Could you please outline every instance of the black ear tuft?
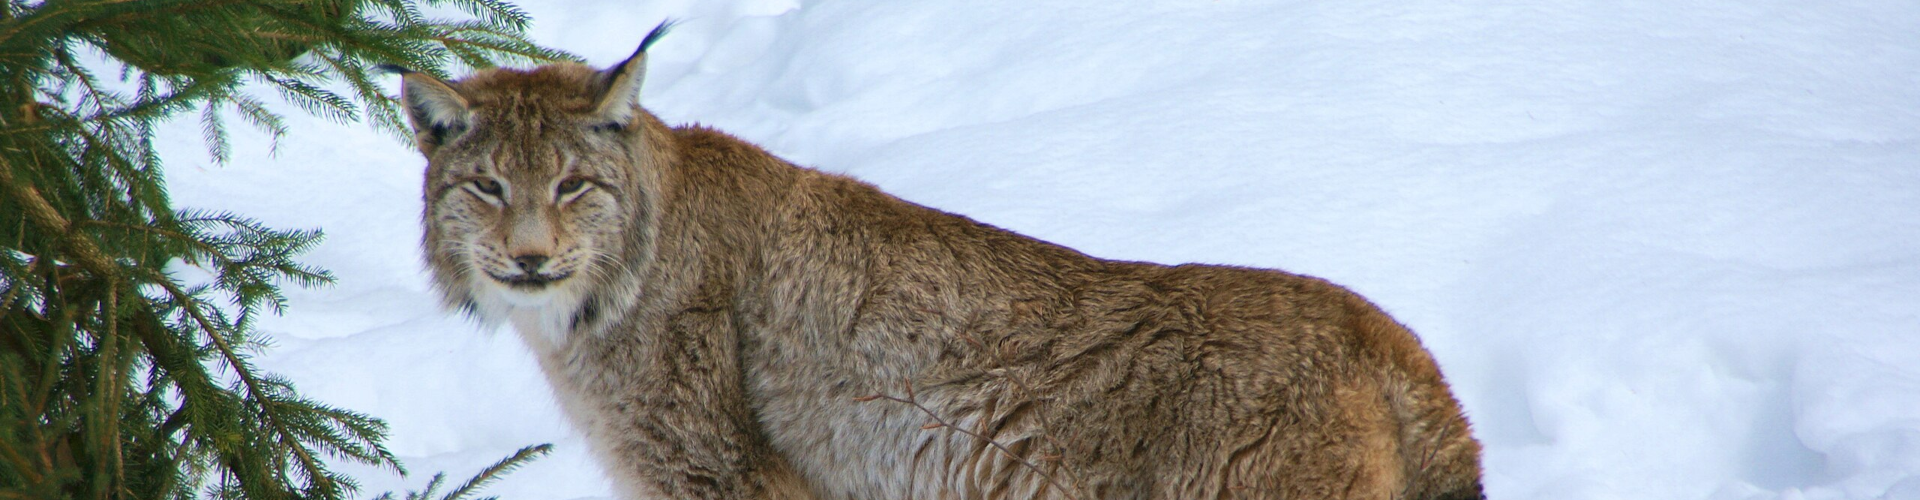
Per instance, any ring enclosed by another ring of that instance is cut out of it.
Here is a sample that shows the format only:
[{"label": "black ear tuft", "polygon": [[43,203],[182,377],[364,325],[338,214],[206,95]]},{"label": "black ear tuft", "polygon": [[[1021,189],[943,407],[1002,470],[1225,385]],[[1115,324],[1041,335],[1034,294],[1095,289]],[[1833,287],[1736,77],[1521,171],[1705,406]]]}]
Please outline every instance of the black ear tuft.
[{"label": "black ear tuft", "polygon": [[655,43],[671,30],[679,21],[672,19],[666,19],[649,32],[643,40],[638,48],[637,53],[644,53]]},{"label": "black ear tuft", "polygon": [[670,19],[662,22],[646,35],[634,53],[626,60],[602,72],[602,92],[595,107],[595,112],[602,121],[624,124],[633,119],[633,109],[638,103],[638,94],[644,80],[647,55],[647,50],[661,39],[676,23]]}]

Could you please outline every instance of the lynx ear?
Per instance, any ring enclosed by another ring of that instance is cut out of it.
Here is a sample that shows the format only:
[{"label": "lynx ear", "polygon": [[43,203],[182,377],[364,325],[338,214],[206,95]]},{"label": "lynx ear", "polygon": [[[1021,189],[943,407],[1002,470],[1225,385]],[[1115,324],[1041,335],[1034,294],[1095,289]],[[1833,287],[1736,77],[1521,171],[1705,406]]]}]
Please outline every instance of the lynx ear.
[{"label": "lynx ear", "polygon": [[673,27],[674,21],[668,20],[655,27],[643,40],[638,48],[627,60],[602,72],[605,83],[603,93],[599,98],[595,110],[596,115],[610,124],[625,125],[631,122],[634,117],[634,109],[638,103],[638,95],[644,79],[646,62],[646,51]]},{"label": "lynx ear", "polygon": [[415,133],[416,141],[424,152],[443,144],[453,135],[470,127],[471,111],[468,101],[455,89],[446,83],[430,75],[392,66],[383,66],[387,70],[399,73],[403,76],[402,96],[401,100]]}]

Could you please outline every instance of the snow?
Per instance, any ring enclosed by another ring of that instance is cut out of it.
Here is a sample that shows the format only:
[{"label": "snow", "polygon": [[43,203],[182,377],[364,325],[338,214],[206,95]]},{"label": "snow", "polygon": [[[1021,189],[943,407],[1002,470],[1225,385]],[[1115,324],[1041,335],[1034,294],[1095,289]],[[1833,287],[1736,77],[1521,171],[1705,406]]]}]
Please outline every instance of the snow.
[{"label": "snow", "polygon": [[[1483,443],[1491,499],[1920,499],[1920,37],[1920,3],[1873,1],[1385,2],[1212,1],[1072,2],[671,0],[659,2],[526,1],[538,40],[606,65],[620,60],[663,17],[685,21],[654,49],[643,102],[668,121],[713,124],[802,164],[857,176],[903,197],[1106,257],[1175,263],[1195,261],[1273,267],[1329,278],[1365,294],[1418,332],[1450,378]],[[386,418],[413,478],[354,468],[370,493],[419,486],[436,470],[461,477],[525,444],[556,442],[558,450],[492,489],[506,498],[606,498],[608,486],[562,418],[519,340],[442,312],[428,289],[418,255],[421,158],[404,146],[363,127],[299,118],[274,153],[259,136],[241,133],[232,166],[207,166],[192,122],[166,132],[170,183],[180,205],[253,214],[280,228],[323,227],[329,240],[305,260],[341,277],[335,288],[291,291],[292,309],[262,326],[281,340],[260,359],[312,397]]]}]

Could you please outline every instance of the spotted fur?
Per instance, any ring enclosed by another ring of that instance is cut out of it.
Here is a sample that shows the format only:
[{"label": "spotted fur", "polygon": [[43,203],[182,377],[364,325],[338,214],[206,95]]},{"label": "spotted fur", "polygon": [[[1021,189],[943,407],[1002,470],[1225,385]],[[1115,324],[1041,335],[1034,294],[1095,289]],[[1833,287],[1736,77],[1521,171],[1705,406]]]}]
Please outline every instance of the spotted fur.
[{"label": "spotted fur", "polygon": [[428,167],[425,178],[425,251],[437,288],[450,306],[471,309],[481,320],[511,323],[535,353],[566,414],[585,436],[622,498],[1111,498],[1480,499],[1479,446],[1433,360],[1410,332],[1360,296],[1320,279],[1271,270],[1202,265],[1171,266],[1106,260],[896,198],[859,181],[792,165],[742,140],[700,126],[668,127],[637,104],[645,48],[606,72],[575,64],[483,71],[449,84],[422,74],[406,74],[404,94]]}]

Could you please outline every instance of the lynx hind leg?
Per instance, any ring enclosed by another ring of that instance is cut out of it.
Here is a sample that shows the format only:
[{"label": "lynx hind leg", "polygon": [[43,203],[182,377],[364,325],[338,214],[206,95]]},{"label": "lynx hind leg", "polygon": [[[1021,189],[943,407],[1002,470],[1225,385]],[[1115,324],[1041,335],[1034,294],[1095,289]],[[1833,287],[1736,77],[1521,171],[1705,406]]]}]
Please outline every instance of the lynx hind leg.
[{"label": "lynx hind leg", "polygon": [[1381,396],[1381,388],[1370,384],[1344,384],[1331,392],[1332,401],[1323,402],[1329,413],[1318,416],[1296,414],[1282,416],[1228,455],[1228,475],[1222,482],[1222,491],[1208,497],[1242,499],[1340,499],[1393,500],[1402,498],[1405,491],[1398,427]]},{"label": "lynx hind leg", "polygon": [[1480,462],[1480,444],[1471,437],[1470,426],[1457,403],[1444,386],[1414,387],[1405,393],[1416,400],[1397,404],[1403,408],[1402,418],[1409,423],[1401,429],[1402,452],[1406,473],[1410,477],[1404,498],[1426,500],[1484,500]]},{"label": "lynx hind leg", "polygon": [[[1267,433],[1230,455],[1225,492],[1211,497],[1252,499],[1483,500],[1478,443],[1472,439],[1466,420],[1443,387],[1405,387],[1360,378],[1333,387],[1322,413],[1293,412],[1267,428]],[[1425,401],[1425,405],[1408,404],[1409,395]],[[1318,406],[1301,402],[1298,409]]]}]

